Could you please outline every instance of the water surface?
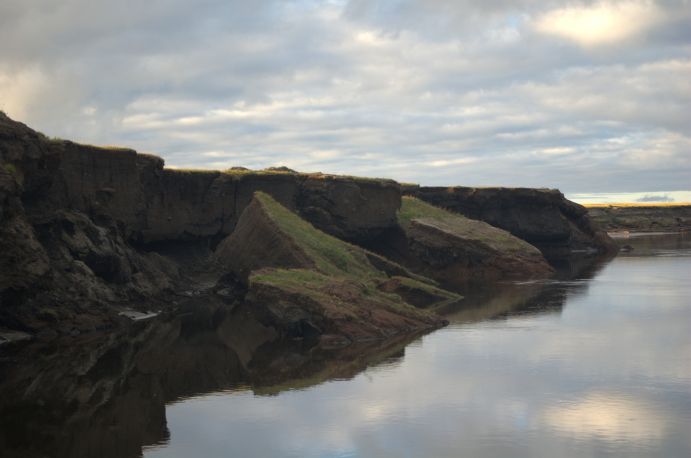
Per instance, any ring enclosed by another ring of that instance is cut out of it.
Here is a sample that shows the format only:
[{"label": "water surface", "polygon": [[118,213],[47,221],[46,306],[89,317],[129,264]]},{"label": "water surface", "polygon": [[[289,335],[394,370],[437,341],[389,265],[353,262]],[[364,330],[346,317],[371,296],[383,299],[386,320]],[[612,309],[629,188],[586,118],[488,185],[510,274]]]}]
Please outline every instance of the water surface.
[{"label": "water surface", "polygon": [[370,457],[545,456],[640,456],[691,457],[691,242],[682,236],[654,236],[628,240],[635,250],[620,255],[591,278],[532,285],[518,285],[474,307],[464,307],[450,314],[452,325],[407,345],[404,356],[367,369],[350,380],[334,380],[303,389],[287,390],[271,396],[258,396],[249,391],[218,393],[175,403],[167,407],[169,442],[146,448],[145,457],[225,456]]},{"label": "water surface", "polygon": [[0,355],[0,456],[111,457],[459,457],[591,457],[691,457],[691,237],[678,235],[633,237],[619,242],[634,247],[606,264],[570,263],[557,280],[496,286],[469,294],[461,304],[444,311],[451,325],[430,334],[351,346],[344,349],[319,349],[305,342],[268,343],[257,324],[235,315],[200,309],[161,323],[139,323],[121,335],[46,345],[38,343]]}]

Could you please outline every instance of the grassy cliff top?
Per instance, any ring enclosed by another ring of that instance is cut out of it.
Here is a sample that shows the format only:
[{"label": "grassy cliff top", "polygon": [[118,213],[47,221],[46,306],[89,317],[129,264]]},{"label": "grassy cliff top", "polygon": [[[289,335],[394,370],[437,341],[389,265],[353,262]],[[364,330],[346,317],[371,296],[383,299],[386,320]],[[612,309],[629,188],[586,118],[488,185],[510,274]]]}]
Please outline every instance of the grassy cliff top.
[{"label": "grassy cliff top", "polygon": [[328,174],[320,172],[300,172],[289,170],[284,170],[277,168],[270,169],[255,170],[244,168],[231,168],[221,171],[223,174],[239,178],[258,176],[294,176],[306,179],[330,181],[346,180],[350,180],[362,183],[375,184],[386,186],[400,186],[397,182],[393,180],[385,178],[369,177],[363,177],[347,175],[342,175]]},{"label": "grassy cliff top", "polygon": [[403,196],[401,207],[398,213],[398,222],[404,230],[408,230],[413,221],[418,221],[461,238],[473,240],[483,243],[493,249],[500,251],[531,253],[539,254],[539,250],[528,243],[514,236],[507,231],[492,226],[484,222],[470,219],[460,214],[436,207],[416,198],[409,196]]}]

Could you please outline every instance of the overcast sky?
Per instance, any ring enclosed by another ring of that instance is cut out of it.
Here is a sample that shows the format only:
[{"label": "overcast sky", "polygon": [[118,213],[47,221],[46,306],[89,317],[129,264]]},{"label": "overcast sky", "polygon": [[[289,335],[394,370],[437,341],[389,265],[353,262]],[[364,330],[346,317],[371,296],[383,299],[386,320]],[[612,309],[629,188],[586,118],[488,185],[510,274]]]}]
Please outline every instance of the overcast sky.
[{"label": "overcast sky", "polygon": [[431,185],[491,185],[557,187],[568,193],[660,193],[691,189],[691,0],[566,1],[556,0],[349,0],[314,1],[154,0],[143,1],[47,0],[1,0],[0,5],[0,109],[46,134],[96,144],[119,144],[163,156],[169,166],[205,168],[288,166],[299,170],[386,177]]}]

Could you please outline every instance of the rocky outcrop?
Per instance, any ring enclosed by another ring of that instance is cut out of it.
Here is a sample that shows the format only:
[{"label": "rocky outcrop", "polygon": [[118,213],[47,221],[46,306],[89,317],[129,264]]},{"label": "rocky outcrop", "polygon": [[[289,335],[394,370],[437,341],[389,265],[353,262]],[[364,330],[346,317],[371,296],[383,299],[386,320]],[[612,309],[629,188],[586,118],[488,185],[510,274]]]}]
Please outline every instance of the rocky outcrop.
[{"label": "rocky outcrop", "polygon": [[691,205],[614,205],[600,205],[587,207],[590,218],[601,228],[608,231],[653,232],[682,232],[691,231]]},{"label": "rocky outcrop", "polygon": [[414,271],[431,277],[451,287],[461,287],[468,284],[510,279],[544,278],[554,272],[537,248],[501,229],[428,204],[416,198],[405,196],[398,217],[399,227],[384,234],[371,246],[387,257],[397,261]]},{"label": "rocky outcrop", "polygon": [[263,324],[276,328],[281,334],[293,337],[320,338],[349,342],[390,336],[402,332],[441,326],[442,320],[433,314],[419,309],[414,306],[429,306],[459,299],[456,295],[414,278],[390,277],[371,263],[367,254],[363,249],[321,232],[264,193],[257,193],[240,218],[235,232],[219,244],[215,254],[217,261],[247,284],[248,291],[245,300]]},{"label": "rocky outcrop", "polygon": [[[348,240],[366,240],[395,223],[395,213],[400,203],[400,188],[394,181],[295,173],[288,169],[254,172],[245,170],[215,171],[191,171],[164,169],[162,159],[123,148],[103,148],[50,139],[0,113],[0,284],[0,327],[33,331],[49,326],[70,333],[110,326],[117,311],[132,301],[169,304],[175,288],[186,290],[195,282],[181,282],[179,270],[190,271],[187,259],[169,260],[155,253],[161,251],[175,258],[188,244],[212,246],[233,231],[241,213],[250,203],[256,191],[264,191],[310,220],[321,229]],[[214,283],[213,279],[205,278],[202,283]]]},{"label": "rocky outcrop", "polygon": [[[111,326],[118,310],[112,305],[150,297],[172,288],[172,283],[178,278],[176,267],[158,255],[135,250],[127,241],[124,224],[104,214],[92,218],[83,212],[61,205],[56,190],[56,168],[60,163],[61,150],[72,147],[65,143],[53,142],[23,125],[0,116],[0,327],[33,332],[49,327],[55,332],[74,333]],[[112,165],[117,172],[120,158],[132,157],[134,153],[123,150],[113,155]],[[75,190],[74,200],[80,196]]]},{"label": "rocky outcrop", "polygon": [[576,254],[601,254],[616,251],[616,246],[612,240],[589,219],[587,210],[582,206],[568,200],[558,190],[548,189],[514,188],[427,187],[407,187],[406,193],[413,195],[433,205],[451,210],[470,218],[480,220],[505,230],[537,247],[549,261]]}]

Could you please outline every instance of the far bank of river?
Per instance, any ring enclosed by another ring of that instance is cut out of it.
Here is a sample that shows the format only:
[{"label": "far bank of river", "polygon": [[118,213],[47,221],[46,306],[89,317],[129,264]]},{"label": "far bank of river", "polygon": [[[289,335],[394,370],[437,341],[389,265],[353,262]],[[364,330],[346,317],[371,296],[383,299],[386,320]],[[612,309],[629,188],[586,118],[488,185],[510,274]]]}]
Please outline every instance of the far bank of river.
[{"label": "far bank of river", "polygon": [[636,204],[600,204],[587,206],[589,215],[598,226],[610,232],[619,232],[623,231],[636,232],[686,232],[691,231],[691,204],[652,204],[648,205]]}]

